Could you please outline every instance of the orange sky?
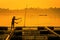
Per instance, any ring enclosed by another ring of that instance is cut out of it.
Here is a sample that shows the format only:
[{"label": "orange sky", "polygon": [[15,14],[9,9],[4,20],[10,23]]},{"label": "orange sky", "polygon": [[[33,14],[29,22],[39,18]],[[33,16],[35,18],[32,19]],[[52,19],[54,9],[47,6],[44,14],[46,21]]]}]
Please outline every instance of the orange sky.
[{"label": "orange sky", "polygon": [[[28,8],[32,7],[35,8],[46,8],[55,7],[60,8],[60,0],[0,0],[0,8],[4,8],[15,9],[23,9],[27,7]],[[58,15],[54,14],[48,14],[48,16],[44,17],[46,16],[42,17],[38,16],[38,13],[36,16],[34,13],[34,16],[31,16],[32,14],[30,14],[27,15],[26,24],[28,26],[34,26],[35,24],[35,26],[39,25],[37,26],[42,25],[46,25],[44,26],[49,25],[56,25],[54,26],[60,25],[60,21],[59,23],[60,18],[58,18]],[[0,15],[0,26],[10,26],[11,22],[11,17],[12,19],[13,14],[9,16],[7,15]],[[24,25],[24,14],[23,16],[19,15],[15,15],[17,18],[22,17],[22,19],[21,23],[17,24],[20,25]],[[29,15],[30,15],[29,17],[28,15]],[[18,21],[20,21],[19,19]]]},{"label": "orange sky", "polygon": [[4,8],[17,9],[21,9],[26,8],[26,4],[28,8],[31,7],[32,7],[35,8],[33,7],[38,8],[36,7],[41,8],[45,8],[54,7],[58,7],[59,9],[60,5],[60,0],[0,0],[0,8]]}]

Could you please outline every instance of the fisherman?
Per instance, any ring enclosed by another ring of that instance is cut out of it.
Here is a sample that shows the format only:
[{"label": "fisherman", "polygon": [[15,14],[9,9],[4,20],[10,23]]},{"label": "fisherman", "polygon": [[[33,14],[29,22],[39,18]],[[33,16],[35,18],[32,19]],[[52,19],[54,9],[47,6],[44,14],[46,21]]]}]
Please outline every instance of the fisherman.
[{"label": "fisherman", "polygon": [[15,19],[17,18],[14,16],[13,16],[11,24],[11,29],[14,28],[14,23],[18,24],[19,23],[14,21],[22,18]]}]

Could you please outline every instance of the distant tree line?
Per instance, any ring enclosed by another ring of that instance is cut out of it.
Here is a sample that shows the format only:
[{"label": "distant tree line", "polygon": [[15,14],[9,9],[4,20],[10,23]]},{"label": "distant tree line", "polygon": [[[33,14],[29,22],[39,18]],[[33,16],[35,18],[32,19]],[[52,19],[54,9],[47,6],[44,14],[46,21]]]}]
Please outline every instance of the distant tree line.
[{"label": "distant tree line", "polygon": [[24,12],[22,11],[33,12],[51,12],[60,13],[60,8],[55,8],[57,7],[53,8],[52,7],[47,9],[35,8],[26,8],[22,10],[21,9],[17,10],[19,9],[13,10],[8,9],[10,8],[4,9],[6,8],[0,8],[0,13],[8,13],[12,12],[10,13],[15,12],[22,12],[20,11]]}]

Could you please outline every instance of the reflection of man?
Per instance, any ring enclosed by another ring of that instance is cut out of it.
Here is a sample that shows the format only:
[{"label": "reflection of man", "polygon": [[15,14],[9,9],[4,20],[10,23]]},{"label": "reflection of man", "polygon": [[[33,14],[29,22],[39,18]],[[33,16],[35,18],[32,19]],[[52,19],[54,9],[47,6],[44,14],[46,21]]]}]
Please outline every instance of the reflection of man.
[{"label": "reflection of man", "polygon": [[[15,22],[15,20],[19,20],[15,18],[15,16],[13,16],[13,18],[12,18],[12,22],[11,22],[11,29],[14,28],[14,23],[18,24],[17,22]],[[20,19],[20,18],[19,19]]]}]

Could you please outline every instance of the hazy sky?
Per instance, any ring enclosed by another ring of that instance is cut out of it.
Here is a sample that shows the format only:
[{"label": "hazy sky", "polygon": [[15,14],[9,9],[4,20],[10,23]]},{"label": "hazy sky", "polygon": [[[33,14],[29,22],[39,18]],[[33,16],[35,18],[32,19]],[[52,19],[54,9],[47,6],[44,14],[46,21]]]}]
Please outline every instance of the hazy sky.
[{"label": "hazy sky", "polygon": [[60,7],[60,0],[0,0],[0,8],[6,8],[15,9],[19,9],[26,8],[26,4],[29,9],[29,7],[33,7],[38,8],[36,7],[40,8],[44,8],[55,7]]},{"label": "hazy sky", "polygon": [[[15,9],[23,9],[27,7],[28,8],[32,8],[30,7],[37,8],[46,8],[55,7],[60,8],[60,0],[0,0],[0,8],[4,8]],[[48,16],[45,17],[45,16],[40,17],[40,15],[39,17],[37,13],[37,15],[33,14],[35,15],[33,16],[30,15],[34,15],[31,13],[27,15],[26,22],[27,27],[28,26],[35,25],[35,26],[40,25],[56,25],[54,26],[60,25],[60,21],[59,23],[60,19],[60,15],[58,13],[58,15],[56,14],[51,14],[53,13],[49,14],[48,12]],[[12,12],[12,15],[0,15],[0,26],[11,26],[11,21],[12,17],[14,14]],[[24,25],[24,13],[22,17],[22,15],[16,15],[17,18],[21,17],[22,19],[21,23],[18,24],[20,25]],[[57,16],[59,15],[59,17]],[[21,12],[21,14],[22,14],[22,13]],[[20,23],[20,20],[19,21]]]}]

